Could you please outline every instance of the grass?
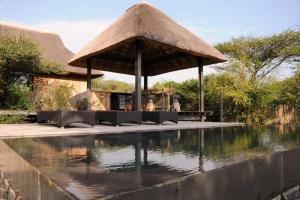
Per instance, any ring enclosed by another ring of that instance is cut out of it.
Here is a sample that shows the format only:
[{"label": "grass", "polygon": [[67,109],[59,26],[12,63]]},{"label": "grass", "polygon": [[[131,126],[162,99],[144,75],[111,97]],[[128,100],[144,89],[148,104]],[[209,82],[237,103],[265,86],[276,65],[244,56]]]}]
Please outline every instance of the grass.
[{"label": "grass", "polygon": [[26,118],[26,116],[20,115],[0,115],[0,124],[14,124],[24,122]]}]

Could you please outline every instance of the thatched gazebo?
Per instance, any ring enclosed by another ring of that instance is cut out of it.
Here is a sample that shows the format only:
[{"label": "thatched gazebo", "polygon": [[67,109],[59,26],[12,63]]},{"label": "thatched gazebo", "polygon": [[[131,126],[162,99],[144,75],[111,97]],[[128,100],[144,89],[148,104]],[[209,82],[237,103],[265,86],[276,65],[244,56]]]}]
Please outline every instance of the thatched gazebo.
[{"label": "thatched gazebo", "polygon": [[130,8],[116,21],[85,47],[75,55],[69,63],[70,65],[80,67],[87,68],[88,75],[87,86],[88,90],[91,90],[91,70],[94,69],[114,72],[132,75],[135,75],[135,110],[141,111],[141,76],[144,76],[144,89],[148,89],[148,76],[152,76],[183,69],[198,67],[199,71],[199,111],[204,112],[204,106],[203,71],[203,66],[217,63],[224,62],[225,58],[221,53],[198,37],[177,23],[160,11],[147,3],[139,3]]}]

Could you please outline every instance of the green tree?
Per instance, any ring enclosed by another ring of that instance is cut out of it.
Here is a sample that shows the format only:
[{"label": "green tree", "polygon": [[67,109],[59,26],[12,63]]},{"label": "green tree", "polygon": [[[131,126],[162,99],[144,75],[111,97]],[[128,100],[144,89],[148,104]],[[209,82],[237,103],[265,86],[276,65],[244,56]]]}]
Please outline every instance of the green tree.
[{"label": "green tree", "polygon": [[180,84],[174,81],[165,81],[161,82],[158,82],[154,84],[152,88],[155,89],[161,89],[165,88],[174,89],[178,89],[178,88]]},{"label": "green tree", "polygon": [[298,69],[293,76],[281,82],[282,86],[280,92],[280,96],[281,102],[300,108],[300,64],[298,68]]},{"label": "green tree", "polygon": [[28,40],[21,38],[15,39],[17,38],[0,37],[0,61],[1,59],[0,66],[0,89],[2,100],[1,102],[5,102],[5,98],[7,97],[7,92],[9,87],[21,79],[26,80],[32,80],[33,75],[38,72],[41,64],[40,52],[36,45]]},{"label": "green tree", "polygon": [[30,110],[34,110],[35,108],[35,104],[30,97],[31,97],[31,93],[30,88],[23,84],[19,83],[17,83],[10,85],[10,87],[8,89],[8,95],[6,99],[6,104],[9,108],[14,109]]},{"label": "green tree", "polygon": [[191,111],[198,111],[199,107],[198,109],[198,80],[196,79],[191,79],[181,83],[178,87],[178,93],[180,96],[180,102],[182,102],[182,107],[181,105],[182,110]]},{"label": "green tree", "polygon": [[269,75],[281,66],[285,65],[285,67],[290,66],[296,66],[300,59],[300,32],[298,31],[287,30],[287,31],[272,36],[264,37],[243,37],[235,38],[227,42],[221,43],[215,47],[231,59],[230,62],[238,62],[238,65],[232,65],[237,66],[239,70],[243,69],[247,72],[247,76],[251,84],[255,84],[265,79]]},{"label": "green tree", "polygon": [[179,83],[172,81],[156,82],[153,86],[154,89],[169,88],[174,90],[174,93],[180,96],[181,108],[182,110],[189,111],[194,111],[198,110],[198,80],[194,79],[190,79],[192,80],[188,80],[181,83]]},{"label": "green tree", "polygon": [[[16,84],[20,84],[21,89],[24,85],[30,88],[33,80],[34,76],[41,73],[65,73],[61,69],[59,64],[50,62],[42,59],[40,50],[36,44],[29,40],[21,37],[17,38],[9,37],[0,37],[0,102],[0,106],[4,106],[15,107],[14,103],[18,103],[19,101],[12,101],[11,95],[9,95],[10,90],[12,93],[12,87],[19,95],[21,90],[18,91]],[[23,105],[18,106],[23,108]],[[6,101],[10,100],[10,102]]]}]

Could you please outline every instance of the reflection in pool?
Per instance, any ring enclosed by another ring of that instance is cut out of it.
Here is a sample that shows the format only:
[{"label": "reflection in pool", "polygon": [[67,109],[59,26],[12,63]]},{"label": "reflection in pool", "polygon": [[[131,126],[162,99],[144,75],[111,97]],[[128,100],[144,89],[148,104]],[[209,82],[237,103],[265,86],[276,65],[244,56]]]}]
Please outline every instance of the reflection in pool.
[{"label": "reflection in pool", "polygon": [[35,166],[45,175],[66,190],[80,199],[92,199],[142,188],[196,173],[201,173],[266,154],[300,147],[300,129],[289,127],[266,127],[262,128],[242,127],[234,128],[224,128],[168,131],[124,134],[119,134],[88,136],[65,137],[29,138],[4,140],[6,143],[25,159]]}]

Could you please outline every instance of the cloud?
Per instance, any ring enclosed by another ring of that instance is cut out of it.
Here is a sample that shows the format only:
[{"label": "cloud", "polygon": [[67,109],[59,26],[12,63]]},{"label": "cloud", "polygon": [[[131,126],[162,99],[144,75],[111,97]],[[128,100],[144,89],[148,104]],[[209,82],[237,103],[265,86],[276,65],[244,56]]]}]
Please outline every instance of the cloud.
[{"label": "cloud", "polygon": [[194,26],[196,25],[190,24],[186,25],[185,27],[189,30],[195,34],[199,36],[207,42],[212,45],[214,45],[218,43],[223,42],[235,37],[244,36],[254,35],[255,37],[255,32],[256,32],[261,28],[258,26],[249,27],[245,29],[238,29],[238,30],[232,27],[227,27],[222,29],[214,27],[203,22],[200,22],[200,25]]},{"label": "cloud", "polygon": [[73,21],[62,21],[58,20],[46,21],[36,24],[27,24],[31,27],[52,32],[59,34],[67,48],[76,53],[77,52],[106,28],[107,28],[111,21],[104,20],[100,20],[92,19],[93,20]]}]

